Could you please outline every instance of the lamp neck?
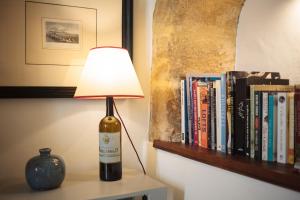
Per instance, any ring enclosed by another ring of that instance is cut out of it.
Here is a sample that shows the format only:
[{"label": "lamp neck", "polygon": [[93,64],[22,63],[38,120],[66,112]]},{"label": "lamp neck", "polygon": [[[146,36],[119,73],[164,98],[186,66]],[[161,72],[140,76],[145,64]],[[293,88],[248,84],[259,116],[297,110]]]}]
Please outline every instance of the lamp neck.
[{"label": "lamp neck", "polygon": [[113,103],[114,99],[113,101],[113,97],[106,97],[106,116],[114,116]]}]

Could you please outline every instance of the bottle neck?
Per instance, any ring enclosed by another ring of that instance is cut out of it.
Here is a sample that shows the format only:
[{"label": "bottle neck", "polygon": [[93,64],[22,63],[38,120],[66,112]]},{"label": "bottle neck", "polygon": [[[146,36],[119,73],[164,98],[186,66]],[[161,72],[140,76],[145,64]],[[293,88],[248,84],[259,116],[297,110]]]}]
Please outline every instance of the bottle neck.
[{"label": "bottle neck", "polygon": [[114,102],[113,97],[106,97],[106,116],[114,116],[113,103]]}]

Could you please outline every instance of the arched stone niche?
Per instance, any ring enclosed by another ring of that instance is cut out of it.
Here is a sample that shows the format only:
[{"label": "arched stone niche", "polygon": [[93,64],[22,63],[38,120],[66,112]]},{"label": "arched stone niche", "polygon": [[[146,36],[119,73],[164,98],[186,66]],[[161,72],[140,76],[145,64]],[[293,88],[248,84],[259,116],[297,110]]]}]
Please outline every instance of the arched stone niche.
[{"label": "arched stone niche", "polygon": [[153,57],[151,77],[151,110],[150,133],[150,140],[157,139],[172,141],[180,141],[181,134],[180,105],[180,79],[184,78],[187,73],[199,74],[200,73],[216,73],[223,72],[234,69],[235,62],[236,40],[237,26],[240,13],[245,0],[156,0],[155,9],[153,19]]}]

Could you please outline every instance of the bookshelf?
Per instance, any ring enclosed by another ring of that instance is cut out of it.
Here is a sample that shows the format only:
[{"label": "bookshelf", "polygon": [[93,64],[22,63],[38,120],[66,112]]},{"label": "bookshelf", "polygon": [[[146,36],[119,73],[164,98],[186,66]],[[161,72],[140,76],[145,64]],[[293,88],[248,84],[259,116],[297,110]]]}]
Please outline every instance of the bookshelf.
[{"label": "bookshelf", "polygon": [[187,145],[180,143],[175,143],[162,141],[158,140],[154,140],[153,147],[162,150],[182,156],[193,160],[236,173],[260,180],[280,186],[300,192],[300,173],[292,167],[294,166],[281,164],[262,161],[257,161],[243,157],[239,156],[234,156],[228,155],[215,151],[194,146]]}]

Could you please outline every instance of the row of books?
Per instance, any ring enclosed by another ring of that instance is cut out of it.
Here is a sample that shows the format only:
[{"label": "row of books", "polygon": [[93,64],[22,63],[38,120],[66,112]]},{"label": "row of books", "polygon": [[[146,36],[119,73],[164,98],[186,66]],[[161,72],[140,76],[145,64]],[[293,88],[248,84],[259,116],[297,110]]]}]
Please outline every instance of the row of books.
[{"label": "row of books", "polygon": [[[217,150],[229,154],[238,154],[259,160],[274,161],[293,164],[295,159],[295,152],[300,144],[300,130],[299,120],[296,114],[300,115],[300,98],[300,87],[289,86],[289,79],[280,79],[280,74],[276,72],[255,72],[231,71],[223,74],[211,74],[189,75],[183,80],[181,80],[181,119],[182,141],[184,143]],[[294,137],[297,132],[299,136]]]}]

